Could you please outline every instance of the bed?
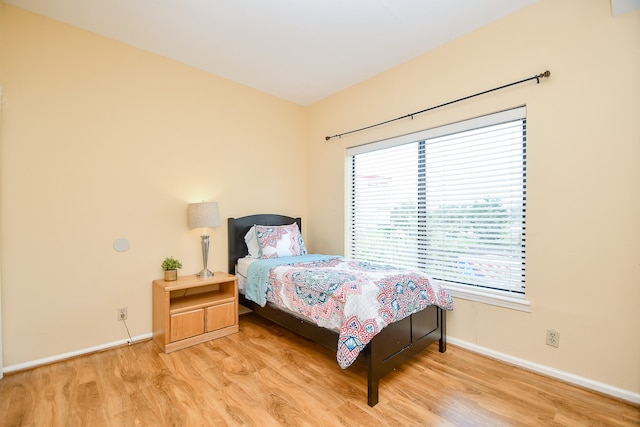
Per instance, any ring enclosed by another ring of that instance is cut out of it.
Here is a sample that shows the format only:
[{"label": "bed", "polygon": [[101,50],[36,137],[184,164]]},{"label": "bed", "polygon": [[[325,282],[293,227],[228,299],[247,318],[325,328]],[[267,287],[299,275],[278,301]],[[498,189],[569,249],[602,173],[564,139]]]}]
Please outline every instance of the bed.
[{"label": "bed", "polygon": [[[355,360],[367,366],[368,394],[367,400],[369,407],[378,404],[380,379],[386,374],[395,369],[437,340],[440,352],[446,352],[446,309],[451,309],[451,298],[447,295],[449,306],[429,305],[401,319],[383,326],[358,352]],[[338,354],[338,362],[343,368],[352,361],[341,363],[340,358],[341,347],[344,353],[343,330],[327,327],[321,327],[312,321],[302,317],[293,310],[280,308],[271,302],[256,302],[245,295],[246,290],[242,289],[239,296],[239,303],[251,309],[257,314],[322,345]],[[235,275],[239,260],[243,262],[249,253],[245,236],[255,226],[276,226],[295,225],[298,230],[302,230],[301,219],[275,214],[260,214],[237,218],[228,218],[228,272]],[[336,257],[318,259],[319,263],[339,264],[351,261]],[[240,282],[244,283],[247,279],[238,274]],[[273,280],[273,270],[269,274],[269,281]]]}]

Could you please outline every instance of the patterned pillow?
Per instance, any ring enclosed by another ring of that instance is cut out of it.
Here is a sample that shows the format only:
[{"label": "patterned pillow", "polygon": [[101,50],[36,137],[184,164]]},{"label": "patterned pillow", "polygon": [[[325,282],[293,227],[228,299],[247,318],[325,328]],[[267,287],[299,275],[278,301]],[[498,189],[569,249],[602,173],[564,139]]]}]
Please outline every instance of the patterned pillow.
[{"label": "patterned pillow", "polygon": [[260,248],[261,258],[273,258],[306,255],[307,251],[298,227],[297,223],[292,223],[294,224],[281,226],[267,226],[255,225],[255,231]]}]

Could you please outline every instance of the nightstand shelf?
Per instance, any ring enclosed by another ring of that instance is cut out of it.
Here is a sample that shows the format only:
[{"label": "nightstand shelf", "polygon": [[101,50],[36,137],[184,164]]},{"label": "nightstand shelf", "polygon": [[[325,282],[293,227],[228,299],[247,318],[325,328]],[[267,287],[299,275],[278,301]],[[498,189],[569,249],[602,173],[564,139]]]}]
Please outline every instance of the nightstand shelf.
[{"label": "nightstand shelf", "polygon": [[181,277],[175,281],[153,280],[153,338],[163,351],[170,352],[233,333],[238,332],[238,301],[237,278],[232,275],[220,272],[216,272],[213,277],[205,279],[198,278],[194,275]]},{"label": "nightstand shelf", "polygon": [[189,311],[198,308],[202,308],[216,304],[231,303],[235,302],[236,298],[233,294],[224,292],[215,291],[201,294],[189,295],[170,299],[170,314],[176,314],[185,311]]}]

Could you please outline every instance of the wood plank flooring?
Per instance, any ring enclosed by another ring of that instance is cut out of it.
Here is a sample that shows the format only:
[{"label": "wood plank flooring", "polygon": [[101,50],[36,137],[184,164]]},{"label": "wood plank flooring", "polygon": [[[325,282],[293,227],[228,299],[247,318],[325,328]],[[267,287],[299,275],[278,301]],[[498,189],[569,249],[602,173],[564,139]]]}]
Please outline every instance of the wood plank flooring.
[{"label": "wood plank flooring", "polygon": [[381,380],[380,403],[371,409],[366,402],[366,370],[359,365],[344,371],[337,365],[335,354],[252,314],[241,316],[239,333],[169,354],[164,353],[150,340],[5,376],[0,382],[0,426],[344,426],[640,426],[639,407],[492,360],[451,345],[445,354],[438,353],[436,343],[404,366]]}]

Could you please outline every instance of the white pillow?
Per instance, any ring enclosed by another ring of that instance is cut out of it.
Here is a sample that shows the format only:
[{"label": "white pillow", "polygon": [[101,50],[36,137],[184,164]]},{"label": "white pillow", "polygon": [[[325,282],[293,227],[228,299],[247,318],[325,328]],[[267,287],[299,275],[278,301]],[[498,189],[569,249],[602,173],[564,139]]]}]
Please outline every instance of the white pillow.
[{"label": "white pillow", "polygon": [[273,258],[306,255],[307,251],[298,227],[297,223],[280,226],[267,226],[255,225],[255,233],[260,249],[260,258]]},{"label": "white pillow", "polygon": [[244,239],[248,249],[248,256],[251,258],[260,258],[260,248],[255,229],[255,225],[250,228],[250,230],[245,234]]}]

